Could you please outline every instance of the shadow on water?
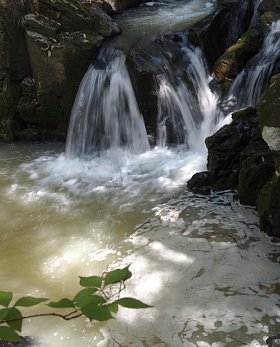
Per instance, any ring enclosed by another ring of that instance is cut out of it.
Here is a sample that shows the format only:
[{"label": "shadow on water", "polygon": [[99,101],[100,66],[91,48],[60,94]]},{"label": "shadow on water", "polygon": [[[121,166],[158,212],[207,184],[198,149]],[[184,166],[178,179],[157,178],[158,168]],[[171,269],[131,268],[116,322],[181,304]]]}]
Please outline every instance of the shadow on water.
[{"label": "shadow on water", "polygon": [[[266,346],[265,338],[277,334],[280,328],[279,313],[279,246],[272,243],[268,237],[260,232],[257,226],[257,219],[255,210],[242,207],[232,200],[231,194],[225,197],[220,196],[200,197],[186,193],[170,202],[157,208],[154,216],[136,232],[129,240],[137,250],[123,261],[127,264],[131,263],[132,282],[123,296],[131,295],[155,306],[151,309],[135,311],[121,310],[117,320],[108,323],[103,332],[106,337],[105,341],[97,346],[172,346],[202,347],[213,346],[222,347],[255,346]],[[278,262],[272,260],[278,257]]]}]

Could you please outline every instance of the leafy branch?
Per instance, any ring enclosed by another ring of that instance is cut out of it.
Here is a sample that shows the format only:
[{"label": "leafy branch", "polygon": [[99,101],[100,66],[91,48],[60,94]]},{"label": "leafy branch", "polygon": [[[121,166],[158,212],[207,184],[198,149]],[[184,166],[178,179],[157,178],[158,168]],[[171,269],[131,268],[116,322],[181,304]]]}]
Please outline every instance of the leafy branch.
[{"label": "leafy branch", "polygon": [[[139,309],[152,307],[134,298],[129,297],[119,298],[121,292],[125,287],[125,281],[130,278],[132,275],[128,267],[107,272],[100,276],[80,277],[80,285],[84,288],[75,294],[74,299],[64,298],[57,301],[50,301],[50,299],[27,296],[22,297],[12,304],[13,296],[11,292],[0,291],[0,340],[11,342],[20,342],[24,343],[25,341],[20,335],[24,318],[25,319],[49,316],[54,316],[66,320],[71,320],[79,317],[84,316],[92,321],[106,321],[112,318],[118,311],[119,306],[135,309]],[[48,313],[34,314],[24,316],[19,308],[22,307],[31,307],[45,302],[48,307],[56,309],[68,309],[71,311],[65,314],[52,312]]]}]

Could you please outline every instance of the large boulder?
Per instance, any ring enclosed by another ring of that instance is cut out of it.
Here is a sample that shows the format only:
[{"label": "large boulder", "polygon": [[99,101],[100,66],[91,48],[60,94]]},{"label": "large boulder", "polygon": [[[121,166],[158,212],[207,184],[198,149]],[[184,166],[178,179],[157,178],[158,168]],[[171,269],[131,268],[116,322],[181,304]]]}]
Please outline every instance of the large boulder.
[{"label": "large boulder", "polygon": [[272,236],[280,238],[280,178],[278,175],[274,175],[273,179],[268,182],[259,193],[257,202],[257,206],[260,218],[260,225],[263,230],[268,234]]},{"label": "large boulder", "polygon": [[208,149],[208,162],[207,167],[211,177],[211,185],[213,190],[236,189],[238,185],[240,158],[240,154],[254,137],[258,135],[258,121],[255,109],[251,108],[247,108],[233,114],[232,119],[232,123],[223,127],[210,137],[207,138],[205,142]]},{"label": "large boulder", "polygon": [[[39,133],[38,138],[56,138],[63,139],[66,135],[71,110],[78,87],[85,72],[97,55],[99,47],[106,38],[119,33],[119,28],[113,20],[99,8],[82,3],[78,0],[33,0],[34,13],[26,13],[26,7],[20,11],[10,14],[22,34],[18,40],[25,48],[26,56],[26,70],[19,66],[14,69],[21,74],[17,78],[17,93],[13,101],[13,107],[8,107],[7,116],[13,115],[13,121],[8,121],[8,126],[13,129],[16,127],[20,129],[17,133],[21,139],[27,132],[30,139],[30,127],[37,130],[31,134]],[[33,81],[32,92],[22,87],[28,79]],[[16,48],[9,43],[4,48],[5,52]],[[5,78],[0,68],[0,79],[4,86]],[[4,29],[4,36],[9,38],[9,33]],[[0,17],[4,23],[9,20],[5,17]],[[0,118],[5,119],[0,113]],[[10,130],[5,133],[12,133]]]},{"label": "large boulder", "polygon": [[256,206],[257,198],[259,192],[262,188],[272,177],[274,173],[274,166],[272,154],[264,140],[259,136],[255,136],[249,143],[247,147],[241,152],[240,157],[239,173],[238,188],[238,195],[240,203],[244,205]]},{"label": "large boulder", "polygon": [[7,138],[6,125],[7,120],[15,113],[16,109],[17,101],[20,95],[20,86],[22,79],[26,77],[30,72],[30,68],[23,30],[18,25],[19,20],[26,12],[26,5],[23,1],[13,0],[0,0],[0,137]]},{"label": "large boulder", "polygon": [[257,106],[257,110],[263,139],[265,140],[273,155],[275,170],[275,175],[273,179],[266,184],[259,194],[257,205],[259,212],[262,228],[268,233],[275,236],[280,236],[280,182],[279,178],[280,172],[280,112],[279,114],[280,106],[280,73],[272,77],[269,87],[260,100]]}]

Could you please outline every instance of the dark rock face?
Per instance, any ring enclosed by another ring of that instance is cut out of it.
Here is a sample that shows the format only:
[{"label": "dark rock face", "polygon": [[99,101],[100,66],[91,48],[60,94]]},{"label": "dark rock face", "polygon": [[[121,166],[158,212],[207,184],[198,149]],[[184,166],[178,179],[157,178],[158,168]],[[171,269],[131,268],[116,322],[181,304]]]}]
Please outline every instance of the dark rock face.
[{"label": "dark rock face", "polygon": [[275,169],[275,175],[263,188],[258,195],[257,205],[260,217],[261,227],[269,234],[275,236],[280,237],[280,181],[279,177],[280,169],[280,112],[279,114],[280,106],[280,73],[272,77],[269,87],[260,100],[257,106],[257,112],[259,117],[262,136],[271,150],[273,157]]},{"label": "dark rock face", "polygon": [[20,86],[21,80],[29,74],[30,68],[28,56],[23,31],[19,29],[18,22],[19,18],[25,14],[25,7],[23,2],[16,0],[0,0],[0,137],[7,137],[8,135],[5,131],[6,120],[15,113],[17,101],[20,95]]},{"label": "dark rock face", "polygon": [[187,188],[191,191],[197,194],[204,194],[202,195],[210,194],[211,192],[211,177],[209,172],[205,171],[206,172],[200,172],[195,174],[187,183]]},{"label": "dark rock face", "polygon": [[259,193],[257,202],[257,206],[260,218],[260,225],[263,230],[268,234],[272,236],[280,238],[280,177],[275,175],[269,182],[265,184],[265,185]]},{"label": "dark rock face", "polygon": [[[98,48],[106,38],[119,33],[119,28],[113,20],[99,8],[84,4],[77,0],[43,0],[33,1],[33,6],[29,3],[24,6],[22,2],[14,0],[8,2],[1,0],[0,5],[0,31],[4,34],[0,35],[0,46],[4,52],[4,57],[0,56],[0,60],[9,64],[0,63],[0,124],[0,133],[14,140],[9,131],[4,134],[3,127],[10,116],[16,117],[15,125],[19,126],[15,136],[21,138],[28,133],[27,139],[34,139],[36,133],[40,134],[37,139],[52,137],[52,131],[54,139],[65,138],[72,106],[80,82],[89,65],[97,55]],[[32,86],[24,87],[27,80],[32,81]],[[10,28],[16,28],[11,38],[9,32]],[[19,60],[14,52],[18,52],[18,46],[20,50]],[[36,13],[25,13],[36,9]],[[27,130],[32,127],[33,131]]]},{"label": "dark rock face", "polygon": [[266,182],[268,182],[272,177],[274,173],[274,166],[272,154],[267,145],[262,139],[261,137],[257,136],[251,140],[246,148],[241,152],[240,159],[239,175],[238,186],[238,195],[240,203],[245,205],[256,206],[257,197],[259,192]]},{"label": "dark rock face", "polygon": [[234,43],[240,36],[243,33],[248,29],[252,8],[252,1],[235,0],[237,1],[220,1],[218,8],[211,16],[200,22],[190,29],[188,37],[191,42],[195,45],[202,47],[207,61],[211,69],[219,57],[224,53],[226,49]]},{"label": "dark rock face", "polygon": [[240,154],[248,144],[250,140],[258,134],[258,127],[257,129],[258,121],[254,108],[249,108],[233,114],[233,120],[231,124],[227,125],[222,128],[212,136],[206,139],[206,143],[208,150],[208,163],[207,167],[211,175],[211,185],[214,190],[220,190],[237,188],[238,184],[238,174],[240,158]]},{"label": "dark rock face", "polygon": [[219,58],[215,64],[214,69],[214,73],[222,91],[226,91],[230,84],[237,75],[244,67],[247,63],[253,56],[257,54],[262,45],[265,31],[263,26],[257,26],[250,29],[244,34],[240,38],[238,41],[228,48],[224,54]]}]

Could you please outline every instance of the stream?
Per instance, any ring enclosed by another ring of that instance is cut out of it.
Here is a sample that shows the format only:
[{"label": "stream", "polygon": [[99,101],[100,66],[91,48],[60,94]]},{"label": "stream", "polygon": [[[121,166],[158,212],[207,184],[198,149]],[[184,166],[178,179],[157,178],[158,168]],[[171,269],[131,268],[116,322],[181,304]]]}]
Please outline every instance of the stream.
[{"label": "stream", "polygon": [[[174,85],[164,76],[158,77],[159,112],[158,139],[154,147],[150,145],[129,79],[122,52],[113,58],[104,70],[92,65],[83,80],[73,110],[66,147],[58,143],[24,144],[0,144],[1,237],[0,250],[0,270],[1,290],[14,292],[17,297],[29,295],[57,300],[63,297],[72,297],[79,289],[79,276],[101,275],[107,269],[131,264],[132,279],[128,281],[123,296],[131,295],[155,307],[143,310],[120,309],[116,319],[103,323],[91,323],[82,318],[67,322],[55,317],[31,319],[24,322],[23,336],[30,336],[33,347],[114,347],[118,346],[145,347],[210,347],[266,346],[265,339],[280,331],[279,290],[279,245],[259,230],[256,210],[239,205],[234,192],[207,196],[195,195],[187,191],[186,183],[195,173],[206,169],[207,152],[203,140],[230,119],[217,116],[217,99],[208,86],[210,79],[200,50],[187,46],[181,49],[191,62],[189,68],[193,77],[193,87],[198,93],[196,101],[201,123],[195,123],[187,101],[191,97],[179,78]],[[139,39],[139,31],[133,30],[141,19],[146,37],[150,40],[163,32],[185,28],[211,13],[215,8],[215,2],[201,1],[150,2],[121,16],[116,21],[131,34],[112,40],[113,49],[125,49],[136,44],[144,48],[146,44]],[[175,130],[178,119],[182,127],[182,143],[168,148],[166,137],[166,115],[174,115],[172,126]],[[93,133],[92,124],[105,124],[100,134]],[[125,111],[134,119],[126,123],[119,115]],[[43,305],[31,311],[40,313],[50,311]],[[106,93],[105,102],[96,105],[105,89]],[[102,83],[109,80],[116,82],[106,89]],[[116,105],[111,111],[108,99]],[[114,116],[113,126],[107,120]]]}]

